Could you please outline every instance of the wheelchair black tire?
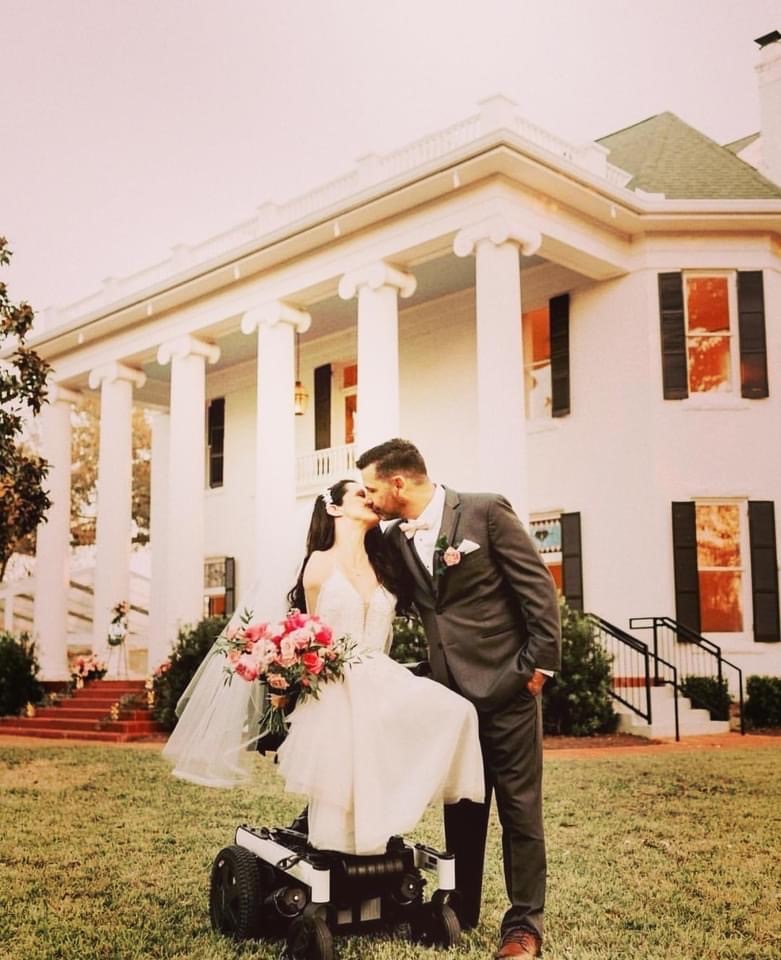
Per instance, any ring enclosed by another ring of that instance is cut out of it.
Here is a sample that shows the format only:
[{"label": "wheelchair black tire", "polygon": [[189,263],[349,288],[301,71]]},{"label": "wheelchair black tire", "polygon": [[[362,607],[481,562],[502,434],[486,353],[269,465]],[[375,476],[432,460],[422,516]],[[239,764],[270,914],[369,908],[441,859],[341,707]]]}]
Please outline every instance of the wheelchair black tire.
[{"label": "wheelchair black tire", "polygon": [[448,904],[430,902],[422,905],[417,925],[417,940],[424,945],[448,948],[454,946],[459,942],[461,934],[461,927],[457,914]]},{"label": "wheelchair black tire", "polygon": [[220,851],[214,861],[211,872],[210,891],[210,917],[213,930],[237,941],[260,938],[262,934],[261,927],[261,911],[263,900],[259,863],[257,857],[244,847],[232,845]]},{"label": "wheelchair black tire", "polygon": [[334,960],[335,955],[332,934],[325,920],[319,916],[310,914],[305,914],[292,921],[288,930],[287,939],[287,954],[290,960]]}]

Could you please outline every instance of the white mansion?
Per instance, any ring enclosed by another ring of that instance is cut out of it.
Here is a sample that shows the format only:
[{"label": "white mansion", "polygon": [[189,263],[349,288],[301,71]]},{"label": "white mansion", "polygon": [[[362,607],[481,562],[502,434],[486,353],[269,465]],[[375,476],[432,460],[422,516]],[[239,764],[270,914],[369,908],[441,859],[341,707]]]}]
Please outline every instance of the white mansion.
[{"label": "white mansion", "polygon": [[[574,145],[522,120],[513,103],[499,95],[480,102],[478,114],[387,155],[365,157],[347,175],[282,205],[266,204],[245,222],[134,276],[108,283],[98,293],[46,317],[31,345],[54,366],[54,382],[41,421],[53,506],[39,533],[35,573],[29,585],[0,584],[6,626],[21,629],[19,593],[34,594],[34,623],[45,679],[66,676],[68,647],[85,629],[73,616],[69,513],[71,404],[85,391],[100,391],[100,419],[96,556],[89,614],[94,648],[102,651],[112,606],[129,596],[137,606],[131,638],[141,673],[164,659],[179,626],[232,606],[258,581],[266,615],[278,614],[300,560],[313,497],[326,483],[352,473],[356,453],[394,435],[411,439],[422,449],[434,478],[458,489],[502,491],[530,524],[557,581],[572,603],[628,630],[630,617],[670,616],[713,641],[748,673],[781,674],[778,544],[781,497],[781,35],[762,37],[758,68],[763,130],[732,145],[719,145],[669,112],[591,143]],[[151,567],[145,603],[131,595],[131,415],[133,404],[153,410]]]}]

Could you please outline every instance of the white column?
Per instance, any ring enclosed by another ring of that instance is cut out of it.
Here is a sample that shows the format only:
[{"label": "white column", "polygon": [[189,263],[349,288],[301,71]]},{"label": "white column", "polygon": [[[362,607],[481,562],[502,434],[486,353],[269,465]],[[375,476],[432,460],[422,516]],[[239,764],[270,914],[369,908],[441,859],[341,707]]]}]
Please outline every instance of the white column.
[{"label": "white column", "polygon": [[152,415],[151,426],[150,528],[151,567],[150,572],[150,594],[147,643],[149,653],[148,666],[151,671],[165,659],[170,651],[172,638],[166,635],[167,564],[169,459],[170,453],[170,418],[167,412],[157,411]]},{"label": "white column", "polygon": [[45,483],[51,502],[45,521],[38,526],[36,548],[34,613],[34,635],[43,680],[68,680],[67,656],[70,530],[71,460],[71,405],[78,400],[78,395],[55,384],[49,388],[48,403],[43,406],[40,417],[41,429],[42,455],[49,464],[49,471]]},{"label": "white column", "polygon": [[398,436],[400,420],[398,326],[398,296],[411,297],[417,287],[415,277],[381,261],[367,267],[345,274],[339,284],[339,296],[346,300],[358,295],[358,388],[356,449],[359,453],[381,442]]},{"label": "white column", "polygon": [[475,253],[476,259],[476,324],[477,338],[478,462],[481,488],[505,494],[524,523],[529,520],[528,470],[521,320],[521,298],[519,248],[526,255],[534,254],[542,242],[538,232],[498,215],[460,230],[454,241],[455,254],[462,257]]},{"label": "white column", "polygon": [[254,613],[260,619],[275,619],[286,611],[286,595],[295,578],[296,568],[303,555],[303,545],[295,538],[296,474],[294,395],[295,383],[295,333],[307,331],[311,321],[309,314],[278,300],[244,314],[240,329],[248,335],[258,330],[256,476],[255,481],[256,576],[259,580],[258,609]]},{"label": "white column", "polygon": [[89,379],[89,388],[101,390],[97,496],[97,514],[93,622],[93,651],[105,651],[112,606],[121,601],[129,600],[132,502],[132,394],[134,386],[141,387],[146,379],[143,373],[116,362],[92,370]]},{"label": "white column", "polygon": [[167,501],[165,631],[162,643],[173,644],[180,628],[196,624],[203,618],[204,562],[204,494],[206,461],[205,386],[205,362],[216,363],[221,353],[217,346],[189,336],[184,336],[159,346],[158,363],[171,365],[169,455]]}]

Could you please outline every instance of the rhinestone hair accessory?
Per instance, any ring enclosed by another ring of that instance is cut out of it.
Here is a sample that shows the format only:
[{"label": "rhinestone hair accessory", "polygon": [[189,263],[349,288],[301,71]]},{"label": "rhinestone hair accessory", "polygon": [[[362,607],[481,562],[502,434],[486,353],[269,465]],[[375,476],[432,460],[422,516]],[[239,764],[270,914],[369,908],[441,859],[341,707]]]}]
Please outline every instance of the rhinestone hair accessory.
[{"label": "rhinestone hair accessory", "polygon": [[325,503],[326,507],[333,506],[333,498],[331,490],[328,486],[325,489],[321,491],[319,495]]}]

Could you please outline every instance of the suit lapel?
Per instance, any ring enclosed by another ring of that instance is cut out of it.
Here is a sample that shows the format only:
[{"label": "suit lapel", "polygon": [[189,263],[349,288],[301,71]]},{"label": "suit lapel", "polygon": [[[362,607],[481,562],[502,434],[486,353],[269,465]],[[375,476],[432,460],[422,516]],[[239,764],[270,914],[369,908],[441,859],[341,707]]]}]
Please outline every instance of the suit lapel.
[{"label": "suit lapel", "polygon": [[432,579],[416,551],[413,542],[411,538],[407,538],[398,528],[395,535],[399,538],[399,548],[403,559],[419,586],[427,592],[431,594],[434,588]]},{"label": "suit lapel", "polygon": [[[441,525],[437,535],[437,541],[444,535],[449,546],[456,546],[456,538],[461,516],[461,504],[459,495],[456,491],[446,488],[445,497],[445,504],[443,510]],[[443,590],[447,578],[442,582],[444,572],[441,568],[441,562],[435,549],[434,562],[434,592],[438,597],[441,587]]]}]

